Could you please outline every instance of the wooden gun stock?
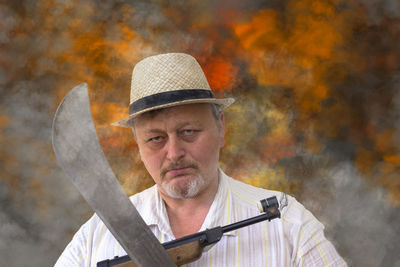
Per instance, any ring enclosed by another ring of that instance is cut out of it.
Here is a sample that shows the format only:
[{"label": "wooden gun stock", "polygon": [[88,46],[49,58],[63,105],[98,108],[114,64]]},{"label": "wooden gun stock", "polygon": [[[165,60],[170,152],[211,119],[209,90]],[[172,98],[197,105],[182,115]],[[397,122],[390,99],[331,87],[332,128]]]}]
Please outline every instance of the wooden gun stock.
[{"label": "wooden gun stock", "polygon": [[169,255],[177,265],[178,266],[195,261],[201,257],[203,250],[203,248],[201,244],[201,240],[196,240],[191,242],[172,248],[166,250]]},{"label": "wooden gun stock", "polygon": [[[205,247],[218,242],[222,237],[224,233],[228,232],[266,220],[270,221],[276,218],[280,218],[279,204],[275,196],[260,201],[261,205],[259,207],[264,213],[264,214],[228,225],[222,227],[220,226],[190,235],[168,242],[162,244],[168,254],[177,266],[192,262],[200,258],[204,248]],[[125,267],[136,267],[136,264],[131,260],[129,256],[123,256],[121,257],[116,257],[110,260],[105,260],[97,263],[97,267],[108,267],[112,266]]]},{"label": "wooden gun stock", "polygon": [[[176,264],[178,266],[195,261],[201,257],[203,251],[203,247],[200,245],[201,241],[200,240],[196,240],[173,248],[171,248],[166,250],[166,251]],[[120,267],[137,267],[137,266],[134,262],[129,259],[127,260],[129,261],[120,264],[116,264]],[[121,257],[121,259],[123,258],[125,257]],[[108,266],[112,266],[114,265],[110,265]]]}]

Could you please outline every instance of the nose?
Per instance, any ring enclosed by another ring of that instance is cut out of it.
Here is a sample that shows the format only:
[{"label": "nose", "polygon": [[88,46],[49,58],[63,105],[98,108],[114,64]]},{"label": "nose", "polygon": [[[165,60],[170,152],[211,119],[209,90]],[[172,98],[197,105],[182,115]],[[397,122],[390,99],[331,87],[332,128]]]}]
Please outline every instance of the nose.
[{"label": "nose", "polygon": [[169,137],[168,140],[166,147],[167,151],[165,152],[167,153],[166,156],[168,160],[175,162],[179,160],[184,157],[185,153],[184,145],[181,140],[178,139],[180,138],[173,137]]}]

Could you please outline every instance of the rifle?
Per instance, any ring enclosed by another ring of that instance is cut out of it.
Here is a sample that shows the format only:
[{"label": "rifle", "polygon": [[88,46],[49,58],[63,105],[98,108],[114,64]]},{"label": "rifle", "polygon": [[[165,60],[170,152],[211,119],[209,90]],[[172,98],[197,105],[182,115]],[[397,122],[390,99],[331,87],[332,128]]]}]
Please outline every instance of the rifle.
[{"label": "rifle", "polygon": [[[162,245],[171,258],[178,266],[195,261],[200,258],[204,248],[217,242],[221,239],[223,234],[247,226],[266,220],[270,221],[276,218],[280,218],[279,204],[275,196],[260,201],[258,205],[260,212],[264,212],[263,214],[258,216],[224,226],[220,226],[186,236],[182,237],[178,239],[163,243]],[[116,256],[115,258],[98,262],[96,267],[109,267],[119,265],[119,267],[132,267],[136,266],[131,260],[129,256],[128,255],[120,257]]]}]

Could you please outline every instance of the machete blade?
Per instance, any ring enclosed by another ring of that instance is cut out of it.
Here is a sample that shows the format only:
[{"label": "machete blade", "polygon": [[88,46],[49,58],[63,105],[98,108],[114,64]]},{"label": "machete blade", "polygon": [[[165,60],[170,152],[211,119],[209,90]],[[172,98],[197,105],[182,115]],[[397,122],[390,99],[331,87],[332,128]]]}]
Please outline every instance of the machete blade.
[{"label": "machete blade", "polygon": [[145,223],[119,184],[105,157],[97,137],[91,113],[88,92],[87,84],[83,83],[72,89],[63,100],[58,108],[53,122],[52,135],[53,148],[59,164],[80,192],[128,254],[138,266],[176,266],[157,239]]}]

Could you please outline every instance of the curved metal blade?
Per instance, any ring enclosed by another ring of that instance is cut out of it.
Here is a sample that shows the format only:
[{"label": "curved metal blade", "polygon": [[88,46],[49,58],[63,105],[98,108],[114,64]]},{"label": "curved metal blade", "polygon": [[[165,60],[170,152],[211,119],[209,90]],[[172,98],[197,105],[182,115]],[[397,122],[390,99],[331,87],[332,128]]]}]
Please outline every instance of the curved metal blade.
[{"label": "curved metal blade", "polygon": [[138,266],[176,266],[141,217],[122,189],[109,165],[98,140],[91,115],[87,84],[83,83],[71,90],[58,107],[53,123],[52,134],[53,147],[59,164],[80,192],[128,254]]}]

